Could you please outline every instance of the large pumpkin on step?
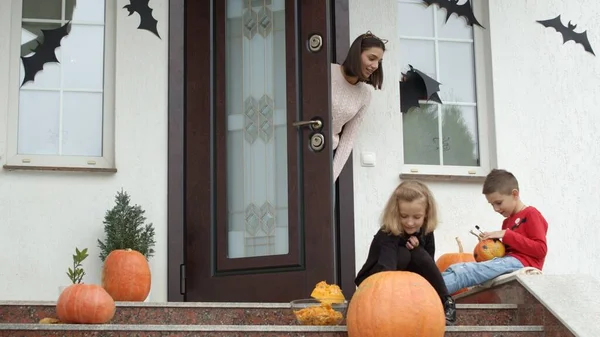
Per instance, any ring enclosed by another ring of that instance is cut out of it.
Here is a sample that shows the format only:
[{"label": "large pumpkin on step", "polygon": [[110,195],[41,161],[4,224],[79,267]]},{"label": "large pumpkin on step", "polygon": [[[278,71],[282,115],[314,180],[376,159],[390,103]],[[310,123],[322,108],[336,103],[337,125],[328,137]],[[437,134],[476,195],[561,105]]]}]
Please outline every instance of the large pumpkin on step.
[{"label": "large pumpkin on step", "polygon": [[91,284],[74,284],[63,290],[58,299],[56,306],[56,312],[60,322],[65,323],[96,324],[103,324],[109,322],[114,316],[116,309],[115,303],[112,297],[100,286]]},{"label": "large pumpkin on step", "polygon": [[505,254],[505,247],[503,243],[498,239],[487,239],[483,240],[480,240],[474,249],[473,253],[474,257],[477,262],[481,262],[490,260],[496,257],[503,257]]},{"label": "large pumpkin on step", "polygon": [[[455,239],[458,245],[458,253],[447,253],[440,256],[436,262],[436,266],[437,266],[440,272],[444,272],[448,267],[454,264],[460,263],[471,262],[476,262],[473,254],[464,252],[461,240],[457,236]],[[468,289],[464,288],[459,290],[451,295],[456,295],[466,291]]]},{"label": "large pumpkin on step", "polygon": [[442,303],[437,293],[427,280],[415,273],[403,271],[387,271],[374,274],[363,281],[352,297],[348,309],[346,323],[349,337],[396,337],[405,334],[414,337],[443,337],[445,332],[445,317]]},{"label": "large pumpkin on step", "polygon": [[142,254],[137,251],[129,249],[119,249],[111,252],[105,260],[102,273],[102,285],[115,301],[144,301],[147,297],[150,291],[151,285],[151,272],[147,260]]}]

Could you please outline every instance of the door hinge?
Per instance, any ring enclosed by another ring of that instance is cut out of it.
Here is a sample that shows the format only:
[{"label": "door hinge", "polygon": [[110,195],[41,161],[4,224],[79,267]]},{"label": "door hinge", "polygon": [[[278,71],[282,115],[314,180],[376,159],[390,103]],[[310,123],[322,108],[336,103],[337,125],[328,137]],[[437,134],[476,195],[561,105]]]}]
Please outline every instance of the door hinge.
[{"label": "door hinge", "polygon": [[180,267],[180,293],[181,295],[185,295],[186,289],[186,268],[185,264],[181,264]]}]

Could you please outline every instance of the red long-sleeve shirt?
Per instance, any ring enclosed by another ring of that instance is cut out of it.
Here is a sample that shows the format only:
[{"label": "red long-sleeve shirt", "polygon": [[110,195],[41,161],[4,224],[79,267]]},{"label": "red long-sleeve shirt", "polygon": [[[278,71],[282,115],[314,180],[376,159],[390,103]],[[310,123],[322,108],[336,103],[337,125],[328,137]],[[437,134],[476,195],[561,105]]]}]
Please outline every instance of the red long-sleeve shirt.
[{"label": "red long-sleeve shirt", "polygon": [[540,212],[535,207],[529,206],[519,212],[505,219],[502,225],[502,229],[506,231],[502,240],[506,248],[506,255],[515,257],[526,267],[533,267],[542,270],[547,252],[547,247],[546,236],[548,228],[548,223]]}]

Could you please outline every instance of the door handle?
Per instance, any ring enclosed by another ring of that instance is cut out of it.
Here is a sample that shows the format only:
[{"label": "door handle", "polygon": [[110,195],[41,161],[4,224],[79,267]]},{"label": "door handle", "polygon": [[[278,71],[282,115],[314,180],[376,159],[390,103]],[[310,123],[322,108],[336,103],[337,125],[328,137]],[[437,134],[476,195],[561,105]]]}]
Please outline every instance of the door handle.
[{"label": "door handle", "polygon": [[298,127],[308,126],[313,130],[318,130],[322,128],[323,124],[320,120],[310,120],[308,121],[297,121],[292,124],[293,126]]}]

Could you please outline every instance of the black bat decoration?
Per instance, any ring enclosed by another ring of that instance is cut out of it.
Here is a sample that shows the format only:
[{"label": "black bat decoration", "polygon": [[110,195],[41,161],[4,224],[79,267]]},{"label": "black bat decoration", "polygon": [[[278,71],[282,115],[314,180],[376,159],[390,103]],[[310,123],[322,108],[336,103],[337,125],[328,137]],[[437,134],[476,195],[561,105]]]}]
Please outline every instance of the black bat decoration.
[{"label": "black bat decoration", "polygon": [[34,81],[36,74],[43,69],[44,65],[51,62],[60,63],[55,54],[55,49],[60,47],[62,38],[68,35],[70,31],[70,21],[64,25],[56,29],[46,30],[42,29],[43,37],[43,42],[41,43],[36,40],[38,44],[36,48],[33,50],[34,54],[30,56],[21,56],[24,69],[24,78],[21,86],[30,81]]},{"label": "black bat decoration", "polygon": [[443,104],[438,94],[441,84],[416,68],[409,64],[410,69],[406,74],[402,74],[402,81],[400,82],[401,112],[406,113],[412,107],[420,107],[419,100],[431,100]]},{"label": "black bat decoration", "polygon": [[559,15],[553,19],[545,20],[535,20],[539,23],[546,27],[553,28],[562,35],[563,39],[563,44],[571,40],[583,46],[585,50],[595,56],[595,54],[592,48],[588,39],[586,31],[579,33],[573,32],[577,25],[572,25],[570,20],[567,27],[561,22],[560,15]]},{"label": "black bat decoration", "polygon": [[466,0],[466,2],[460,5],[458,4],[459,0],[422,0],[429,6],[433,4],[438,4],[439,7],[446,9],[446,18],[445,22],[447,22],[451,15],[455,14],[460,17],[461,16],[465,18],[467,22],[467,24],[472,26],[475,24],[485,29],[478,21],[475,17],[471,4],[471,0]]},{"label": "black bat decoration", "polygon": [[140,19],[140,23],[137,29],[142,29],[147,30],[151,32],[161,39],[161,38],[157,30],[157,20],[152,16],[153,9],[149,7],[149,0],[130,0],[130,4],[123,7],[129,11],[129,17],[135,12],[139,13]]}]

